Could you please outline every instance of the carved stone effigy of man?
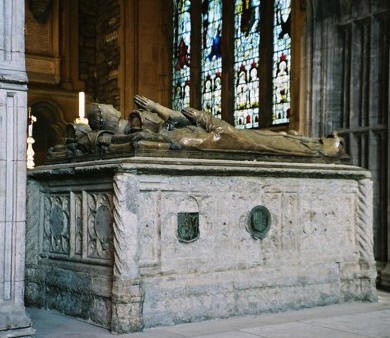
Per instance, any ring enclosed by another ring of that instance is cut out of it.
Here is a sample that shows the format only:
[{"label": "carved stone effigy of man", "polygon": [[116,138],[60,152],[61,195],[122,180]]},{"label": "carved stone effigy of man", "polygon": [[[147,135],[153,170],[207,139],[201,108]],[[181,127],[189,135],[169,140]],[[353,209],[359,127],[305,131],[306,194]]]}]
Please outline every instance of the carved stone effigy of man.
[{"label": "carved stone effigy of man", "polygon": [[312,138],[291,134],[275,132],[267,130],[251,129],[236,129],[228,123],[220,119],[214,118],[211,114],[191,108],[185,108],[180,112],[172,110],[157,103],[143,96],[136,95],[134,99],[137,106],[141,108],[139,111],[141,115],[150,112],[157,114],[163,123],[173,126],[167,129],[161,128],[158,132],[170,139],[185,149],[201,150],[251,152],[256,153],[301,156],[318,156],[334,158],[339,158],[345,155],[343,140],[336,135],[325,138]]}]

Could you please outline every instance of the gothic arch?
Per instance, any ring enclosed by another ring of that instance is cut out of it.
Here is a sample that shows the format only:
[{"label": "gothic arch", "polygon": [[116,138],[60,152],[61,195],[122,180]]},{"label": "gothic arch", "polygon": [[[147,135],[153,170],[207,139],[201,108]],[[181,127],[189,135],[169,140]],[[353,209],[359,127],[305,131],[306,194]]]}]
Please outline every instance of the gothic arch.
[{"label": "gothic arch", "polygon": [[33,127],[33,136],[35,140],[35,144],[33,146],[35,153],[35,162],[37,166],[43,164],[45,159],[48,148],[55,145],[64,143],[64,139],[66,123],[64,119],[62,109],[55,103],[51,101],[37,101],[31,104],[31,110],[33,115],[37,117],[37,121]]}]

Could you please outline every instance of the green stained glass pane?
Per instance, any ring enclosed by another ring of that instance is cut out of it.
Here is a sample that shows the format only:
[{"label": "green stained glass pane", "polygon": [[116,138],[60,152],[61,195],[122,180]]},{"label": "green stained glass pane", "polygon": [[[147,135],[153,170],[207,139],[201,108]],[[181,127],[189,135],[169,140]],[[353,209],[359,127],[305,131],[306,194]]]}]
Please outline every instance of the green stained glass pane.
[{"label": "green stained glass pane", "polygon": [[234,124],[236,128],[244,129],[249,128],[255,128],[259,126],[259,90],[260,82],[258,73],[259,63],[260,27],[260,0],[235,0],[235,8],[234,65]]},{"label": "green stained glass pane", "polygon": [[201,27],[202,33],[202,53],[201,72],[202,94],[202,110],[209,112],[215,117],[221,118],[221,106],[222,66],[222,55],[221,51],[222,31],[222,0],[202,0],[202,23]]},{"label": "green stained glass pane", "polygon": [[273,49],[274,47],[273,56],[273,114],[272,123],[275,125],[289,122],[290,104],[291,100],[290,93],[290,81],[291,59],[291,0],[275,0],[274,7]]},{"label": "green stained glass pane", "polygon": [[172,108],[179,111],[190,104],[189,100],[190,96],[190,60],[191,38],[191,16],[190,12],[191,8],[191,0],[174,0],[173,3],[174,8],[173,13],[173,47],[172,70]]}]

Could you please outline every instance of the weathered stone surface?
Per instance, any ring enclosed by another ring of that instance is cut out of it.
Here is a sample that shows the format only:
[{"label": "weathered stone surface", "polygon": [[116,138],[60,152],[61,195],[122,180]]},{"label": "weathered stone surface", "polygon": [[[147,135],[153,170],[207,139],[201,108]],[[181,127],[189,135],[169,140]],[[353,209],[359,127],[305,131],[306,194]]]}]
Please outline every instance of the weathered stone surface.
[{"label": "weathered stone surface", "polygon": [[[354,300],[376,301],[375,264],[372,251],[372,188],[370,174],[361,168],[343,165],[211,160],[153,158],[135,158],[87,163],[55,165],[37,168],[29,173],[31,196],[41,195],[40,206],[29,210],[32,228],[36,227],[37,217],[33,215],[40,209],[39,225],[40,231],[28,231],[29,241],[41,244],[29,245],[31,258],[27,271],[27,299],[79,317],[88,318],[108,327],[115,332],[131,332],[147,327],[239,315],[300,308]],[[55,247],[45,246],[38,234],[50,233],[43,229],[51,226],[45,222],[45,199],[69,195],[69,203],[62,204],[68,214],[70,244],[67,252],[56,252]],[[113,196],[108,205],[112,210],[112,253],[110,260],[102,256],[93,259],[88,257],[90,242],[97,236],[91,236],[91,211],[98,211],[98,197],[88,204],[88,196],[107,196]],[[251,210],[258,205],[266,207],[271,214],[271,226],[264,239],[255,239],[248,230],[248,220]],[[178,213],[195,212],[199,214],[199,238],[191,243],[182,243],[178,237]],[[80,217],[81,240],[80,255],[75,251],[76,215]]]},{"label": "weathered stone surface", "polygon": [[30,180],[28,184],[28,193],[27,205],[29,224],[26,234],[27,238],[27,246],[26,275],[29,281],[26,285],[26,299],[28,304],[56,309],[67,314],[91,320],[97,323],[109,327],[111,320],[112,267],[112,198],[111,185],[104,180],[94,181],[93,190],[88,180],[79,185],[77,181],[49,182],[43,187],[40,182]]}]

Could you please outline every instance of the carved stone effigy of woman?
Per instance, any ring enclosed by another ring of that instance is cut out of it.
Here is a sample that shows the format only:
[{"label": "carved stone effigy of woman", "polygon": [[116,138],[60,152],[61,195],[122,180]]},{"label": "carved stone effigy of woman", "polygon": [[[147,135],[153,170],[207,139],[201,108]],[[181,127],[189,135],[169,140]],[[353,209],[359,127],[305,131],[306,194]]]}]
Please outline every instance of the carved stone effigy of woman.
[{"label": "carved stone effigy of woman", "polygon": [[155,113],[164,121],[173,121],[174,128],[168,131],[164,130],[160,131],[185,149],[201,150],[250,152],[262,154],[295,155],[293,156],[321,156],[339,158],[345,154],[343,140],[336,135],[328,138],[312,138],[284,133],[280,133],[267,130],[250,129],[244,130],[236,129],[228,123],[220,119],[214,118],[211,114],[191,108],[185,108],[180,112],[172,110],[140,95],[136,95],[134,100],[139,107],[145,110]]}]

